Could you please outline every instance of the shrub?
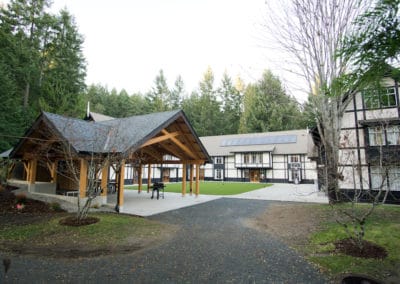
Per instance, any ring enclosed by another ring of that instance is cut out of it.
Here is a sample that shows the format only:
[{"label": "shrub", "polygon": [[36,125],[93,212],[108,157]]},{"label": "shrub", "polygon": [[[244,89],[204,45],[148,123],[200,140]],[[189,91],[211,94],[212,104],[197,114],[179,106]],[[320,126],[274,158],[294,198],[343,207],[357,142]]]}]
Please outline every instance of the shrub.
[{"label": "shrub", "polygon": [[58,212],[63,211],[63,209],[61,207],[60,203],[56,202],[51,202],[49,205],[51,209],[52,210]]}]

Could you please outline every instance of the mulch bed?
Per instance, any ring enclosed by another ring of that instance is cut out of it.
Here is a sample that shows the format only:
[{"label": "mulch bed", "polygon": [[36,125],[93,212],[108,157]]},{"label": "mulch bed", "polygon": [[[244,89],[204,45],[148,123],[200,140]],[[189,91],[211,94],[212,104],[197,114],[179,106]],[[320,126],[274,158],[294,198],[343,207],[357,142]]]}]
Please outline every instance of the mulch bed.
[{"label": "mulch bed", "polygon": [[369,258],[382,259],[387,257],[387,251],[382,247],[378,245],[368,241],[364,240],[363,241],[362,249],[359,248],[351,238],[347,238],[335,242],[336,252],[344,253],[345,254],[356,257]]},{"label": "mulch bed", "polygon": [[0,222],[1,226],[12,225],[24,225],[33,223],[38,222],[49,219],[55,214],[66,212],[58,207],[53,208],[48,204],[44,202],[27,198],[22,195],[19,195],[19,199],[23,198],[23,208],[18,210],[17,206],[18,200],[16,195],[14,194],[13,190],[17,189],[16,187],[8,186],[0,186]]},{"label": "mulch bed", "polygon": [[71,216],[60,220],[59,223],[59,224],[69,226],[83,226],[93,224],[99,222],[100,219],[95,217],[87,217],[80,220],[78,220],[75,216]]}]

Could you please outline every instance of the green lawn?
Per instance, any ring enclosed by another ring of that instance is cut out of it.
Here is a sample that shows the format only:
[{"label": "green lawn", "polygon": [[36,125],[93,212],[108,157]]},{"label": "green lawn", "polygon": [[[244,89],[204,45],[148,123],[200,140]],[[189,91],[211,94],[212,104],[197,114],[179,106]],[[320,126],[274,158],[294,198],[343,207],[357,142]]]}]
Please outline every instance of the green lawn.
[{"label": "green lawn", "polygon": [[[378,207],[366,223],[366,232],[365,239],[382,246],[388,251],[388,257],[384,259],[368,259],[348,256],[334,252],[334,241],[341,239],[348,237],[347,236],[342,226],[333,221],[325,222],[322,230],[311,235],[310,242],[306,252],[308,258],[324,270],[334,276],[346,273],[354,273],[365,274],[382,280],[391,275],[400,281],[400,275],[399,271],[400,263],[400,206],[394,206],[387,205]],[[326,214],[331,214],[332,212],[329,208],[325,206]],[[360,210],[363,210],[362,204]]]},{"label": "green lawn", "polygon": [[[251,191],[269,186],[272,184],[258,183],[252,183],[230,182],[200,182],[200,194],[209,195],[233,195]],[[165,189],[166,192],[170,192],[181,193],[182,191],[182,183],[167,183]],[[126,190],[127,189],[137,190],[138,186],[125,186]],[[190,190],[189,183],[187,183],[187,194]],[[143,185],[143,190],[147,190],[147,185]],[[193,181],[193,192],[195,189],[195,184]]]},{"label": "green lawn", "polygon": [[163,231],[166,225],[143,218],[125,215],[102,213],[94,213],[89,216],[100,218],[100,222],[85,226],[75,227],[65,226],[59,224],[60,219],[65,218],[66,215],[56,216],[50,220],[46,220],[26,225],[12,225],[0,226],[0,250],[2,246],[2,242],[11,242],[15,245],[21,244],[22,245],[31,244],[37,246],[52,247],[56,246],[73,247],[77,245],[81,247],[94,248],[102,248],[107,245],[114,244],[125,245],[133,235],[138,239],[148,239],[158,235]]}]

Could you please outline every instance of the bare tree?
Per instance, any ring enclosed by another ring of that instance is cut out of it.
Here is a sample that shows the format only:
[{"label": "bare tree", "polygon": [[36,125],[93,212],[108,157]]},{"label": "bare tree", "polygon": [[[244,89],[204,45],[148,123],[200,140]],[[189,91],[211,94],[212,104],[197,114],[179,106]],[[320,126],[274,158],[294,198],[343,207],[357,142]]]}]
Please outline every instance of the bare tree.
[{"label": "bare tree", "polygon": [[268,4],[269,14],[267,18],[266,28],[269,33],[291,59],[291,66],[287,68],[296,74],[298,78],[307,84],[306,90],[310,95],[310,100],[324,151],[324,180],[322,184],[332,202],[338,200],[338,181],[341,177],[338,171],[339,162],[339,138],[343,114],[355,91],[354,87],[349,87],[342,79],[348,70],[347,62],[337,55],[337,51],[341,48],[343,38],[351,29],[353,20],[366,8],[359,0],[328,0],[324,1],[316,0],[285,0]]}]

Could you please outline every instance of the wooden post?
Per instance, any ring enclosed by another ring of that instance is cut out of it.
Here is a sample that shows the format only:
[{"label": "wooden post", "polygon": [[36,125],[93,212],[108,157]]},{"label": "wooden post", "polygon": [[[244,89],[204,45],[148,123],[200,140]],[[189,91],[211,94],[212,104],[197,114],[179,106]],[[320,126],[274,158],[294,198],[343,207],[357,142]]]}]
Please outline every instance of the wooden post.
[{"label": "wooden post", "polygon": [[57,163],[58,165],[57,161],[55,161],[50,164],[50,167],[49,171],[50,169],[51,181],[52,183],[56,183],[57,181]]},{"label": "wooden post", "polygon": [[29,161],[27,169],[27,173],[28,189],[29,192],[33,192],[34,190],[36,178],[37,168],[37,160],[35,159],[33,159]]},{"label": "wooden post", "polygon": [[196,189],[195,193],[197,197],[199,194],[199,188],[200,172],[200,164],[196,164]]},{"label": "wooden post", "polygon": [[107,196],[108,187],[107,189],[108,181],[108,177],[109,165],[107,161],[102,168],[101,181],[101,191],[102,189],[101,195],[103,196]]},{"label": "wooden post", "polygon": [[148,194],[150,192],[151,182],[151,164],[148,164],[148,177],[147,186],[147,190]]},{"label": "wooden post", "polygon": [[181,164],[183,165],[182,174],[182,196],[185,196],[186,192],[186,186],[187,172],[187,168],[185,163]]},{"label": "wooden post", "polygon": [[118,202],[119,212],[121,212],[123,207],[124,201],[124,188],[125,170],[125,160],[123,160],[122,159],[119,173],[119,177],[118,184],[119,185],[118,192]]},{"label": "wooden post", "polygon": [[190,195],[192,195],[193,191],[193,185],[194,169],[194,165],[192,164],[190,164]]},{"label": "wooden post", "polygon": [[88,170],[88,163],[85,159],[81,159],[80,162],[80,170],[79,189],[79,194],[80,198],[82,198],[86,197],[87,186],[88,176],[87,178]]},{"label": "wooden post", "polygon": [[138,193],[141,193],[142,191],[142,166],[140,163],[138,170]]}]

